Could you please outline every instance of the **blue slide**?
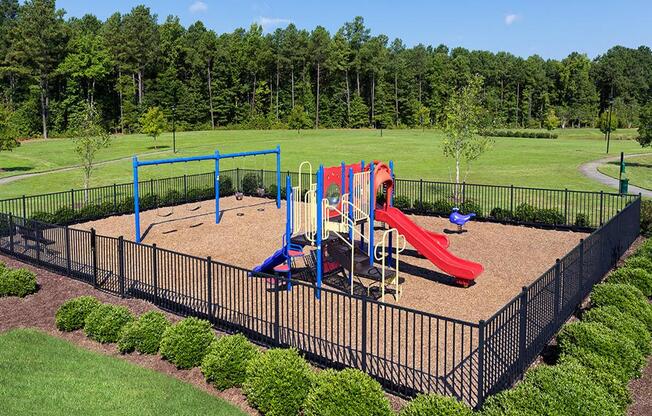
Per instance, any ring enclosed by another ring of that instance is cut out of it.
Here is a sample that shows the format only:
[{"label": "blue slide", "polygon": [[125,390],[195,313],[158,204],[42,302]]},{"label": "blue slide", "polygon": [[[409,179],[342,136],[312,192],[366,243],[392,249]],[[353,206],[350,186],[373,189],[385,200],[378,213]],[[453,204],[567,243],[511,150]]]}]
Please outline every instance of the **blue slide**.
[{"label": "blue slide", "polygon": [[283,248],[278,250],[271,256],[264,261],[261,265],[257,266],[253,269],[253,272],[262,273],[273,273],[275,267],[285,262],[286,260],[285,250]]}]

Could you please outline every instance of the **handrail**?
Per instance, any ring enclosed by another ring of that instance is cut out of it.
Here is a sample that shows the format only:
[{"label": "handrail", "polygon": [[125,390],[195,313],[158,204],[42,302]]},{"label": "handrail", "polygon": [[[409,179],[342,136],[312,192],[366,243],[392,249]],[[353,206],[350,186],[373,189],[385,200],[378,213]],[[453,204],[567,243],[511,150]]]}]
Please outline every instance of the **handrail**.
[{"label": "handrail", "polygon": [[317,226],[316,221],[316,184],[311,184],[311,188],[304,197],[304,206],[305,232],[304,234],[307,240],[314,244],[316,239],[316,230]]},{"label": "handrail", "polygon": [[[397,297],[396,298],[400,298],[400,291],[399,268],[400,260],[399,255],[406,247],[406,240],[404,236],[399,233],[397,229],[393,228],[384,231],[380,241],[374,246],[374,259],[381,262],[381,274],[382,278],[381,287],[381,301],[384,302],[385,292],[386,260],[388,253],[386,252],[387,244],[386,240],[388,235],[391,237],[392,233],[395,232],[395,260],[396,264],[395,269],[395,275],[394,279]],[[378,255],[378,247],[382,247],[382,255]]]},{"label": "handrail", "polygon": [[308,161],[304,161],[299,165],[298,174],[298,186],[302,191],[302,169],[305,164],[309,167],[309,173],[311,187],[313,183],[312,181],[313,173],[312,164]]},{"label": "handrail", "polygon": [[[325,197],[322,201],[322,208],[324,213],[322,221],[322,227],[323,231],[322,235],[324,239],[328,238],[331,232],[327,229],[326,225],[330,216],[328,215],[330,211],[337,213],[342,218],[346,220],[347,232],[352,229],[354,234],[356,234],[361,237],[364,241],[368,242],[370,240],[357,230],[355,226],[355,221],[350,218],[346,215],[339,209],[335,207],[331,207],[328,203],[328,201]],[[355,205],[347,200],[342,200],[342,205],[344,206],[351,207],[356,210],[359,210]],[[370,217],[366,216],[364,218],[368,219]]]}]

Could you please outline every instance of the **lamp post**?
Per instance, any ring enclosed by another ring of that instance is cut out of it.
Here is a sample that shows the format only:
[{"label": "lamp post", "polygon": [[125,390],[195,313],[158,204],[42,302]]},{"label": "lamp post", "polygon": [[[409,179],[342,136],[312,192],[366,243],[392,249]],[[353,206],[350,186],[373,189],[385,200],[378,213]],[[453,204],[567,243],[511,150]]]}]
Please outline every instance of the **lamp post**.
[{"label": "lamp post", "polygon": [[612,116],[612,111],[614,102],[613,95],[613,89],[611,95],[610,93],[609,104],[608,124],[607,127],[607,147],[606,151],[607,155],[609,153],[610,141],[611,126]]},{"label": "lamp post", "polygon": [[176,111],[176,104],[172,104],[172,123],[173,143],[173,153],[176,153],[176,127],[175,123]]}]

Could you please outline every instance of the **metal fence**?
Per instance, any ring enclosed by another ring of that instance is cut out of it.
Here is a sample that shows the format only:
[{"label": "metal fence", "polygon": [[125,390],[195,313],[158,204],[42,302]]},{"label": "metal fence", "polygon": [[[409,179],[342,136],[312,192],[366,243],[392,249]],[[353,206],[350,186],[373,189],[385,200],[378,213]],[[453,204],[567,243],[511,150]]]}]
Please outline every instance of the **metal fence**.
[{"label": "metal fence", "polygon": [[[278,277],[252,274],[246,269],[123,239],[41,222],[21,216],[41,210],[54,212],[68,206],[81,210],[93,201],[103,201],[107,206],[105,215],[110,215],[111,207],[126,206],[131,194],[131,184],[93,188],[82,206],[76,204],[82,190],[0,201],[0,251],[23,260],[33,262],[117,295],[144,299],[180,315],[203,317],[222,329],[242,332],[254,340],[270,346],[290,346],[298,349],[314,362],[329,366],[359,368],[376,378],[388,389],[403,396],[432,392],[454,396],[474,406],[479,406],[487,396],[507,387],[519,378],[591,289],[614,264],[639,233],[640,198],[601,193],[536,190],[526,188],[465,185],[465,195],[473,195],[474,202],[485,207],[529,201],[542,209],[545,198],[533,198],[540,191],[554,201],[568,203],[568,214],[584,208],[570,203],[581,199],[594,208],[591,217],[604,224],[488,320],[474,323],[428,313],[324,288],[319,301],[314,296],[315,287],[311,282],[295,281],[291,291],[285,290],[286,281]],[[212,187],[211,173],[144,182],[142,186],[147,195],[155,195],[158,203],[171,194],[187,200],[204,197]],[[451,184],[423,181],[397,180],[397,197],[418,194],[416,201],[425,202],[456,193]],[[263,171],[236,170],[227,172],[236,189],[242,189],[247,173],[261,179],[252,183],[263,188],[275,185],[275,178]]]}]

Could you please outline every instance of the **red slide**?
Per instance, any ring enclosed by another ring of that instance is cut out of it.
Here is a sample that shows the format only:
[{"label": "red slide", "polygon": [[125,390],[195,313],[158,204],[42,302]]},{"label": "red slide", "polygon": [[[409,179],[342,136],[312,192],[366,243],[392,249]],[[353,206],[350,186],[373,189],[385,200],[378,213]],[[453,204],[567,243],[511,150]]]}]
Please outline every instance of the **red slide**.
[{"label": "red slide", "polygon": [[[479,275],[483,272],[483,266],[477,263],[459,258],[454,255],[447,250],[448,244],[448,240],[445,236],[428,231],[420,227],[407,217],[403,212],[396,208],[392,207],[386,208],[378,208],[375,212],[375,219],[379,221],[387,223],[390,227],[396,228],[400,234],[404,235],[406,239],[419,253],[423,255],[442,271],[454,277],[457,283],[466,287]],[[441,243],[445,241],[445,245]]]}]

